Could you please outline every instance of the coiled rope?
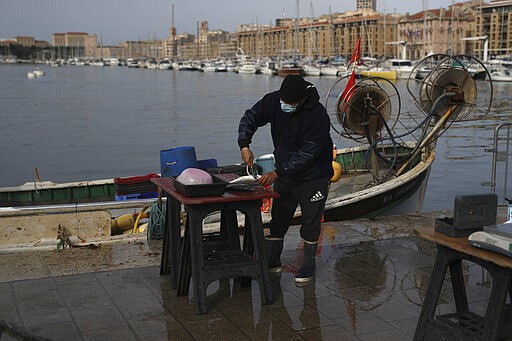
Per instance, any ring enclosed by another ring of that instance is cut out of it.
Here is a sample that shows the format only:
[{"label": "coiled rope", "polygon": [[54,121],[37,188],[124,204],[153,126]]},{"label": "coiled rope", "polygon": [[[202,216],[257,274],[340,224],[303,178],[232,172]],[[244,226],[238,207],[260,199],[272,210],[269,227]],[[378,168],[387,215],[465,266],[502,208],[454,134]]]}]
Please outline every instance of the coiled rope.
[{"label": "coiled rope", "polygon": [[147,234],[147,240],[157,240],[163,238],[163,233],[165,224],[166,210],[166,206],[163,202],[155,201],[152,206],[149,216]]}]

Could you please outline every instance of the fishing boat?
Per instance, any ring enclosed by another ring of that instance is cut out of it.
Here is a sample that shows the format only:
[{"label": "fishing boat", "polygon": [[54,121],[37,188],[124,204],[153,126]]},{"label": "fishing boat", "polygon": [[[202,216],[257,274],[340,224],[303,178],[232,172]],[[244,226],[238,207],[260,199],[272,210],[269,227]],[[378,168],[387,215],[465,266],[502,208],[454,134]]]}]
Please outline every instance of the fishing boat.
[{"label": "fishing boat", "polygon": [[116,192],[115,188],[114,179],[83,181],[64,183],[55,183],[51,181],[41,181],[35,180],[19,186],[0,188],[0,206],[7,207],[13,207],[33,205],[41,205],[71,203],[98,202],[115,200],[114,196]]},{"label": "fishing boat", "polygon": [[[337,151],[336,160],[342,167],[343,171],[339,181],[331,183],[328,198],[325,209],[324,218],[328,221],[338,221],[359,218],[375,217],[400,206],[403,211],[420,211],[427,185],[431,167],[435,159],[435,148],[430,146],[424,150],[415,158],[407,172],[399,176],[389,175],[379,181],[366,164],[368,146],[360,146],[356,148],[348,148]],[[402,147],[401,154],[409,156],[414,147],[414,143]],[[388,171],[386,163],[379,166],[383,175]],[[394,146],[390,145],[386,148],[391,150]]]},{"label": "fishing boat", "polygon": [[[442,56],[430,73],[421,80],[410,77],[407,82],[407,89],[418,108],[418,112],[402,112],[400,95],[393,82],[377,77],[370,77],[357,80],[351,76],[342,77],[335,81],[325,97],[325,106],[330,116],[334,133],[339,135],[338,144],[333,160],[341,171],[337,179],[332,179],[324,213],[325,220],[339,220],[377,216],[404,204],[410,204],[410,199],[415,198],[414,210],[420,210],[432,165],[435,159],[435,147],[437,139],[453,122],[470,119],[477,104],[479,113],[490,110],[493,91],[483,93],[489,93],[490,98],[479,98],[474,79],[466,67],[449,56]],[[36,181],[21,186],[0,189],[0,206],[15,207],[34,205],[52,205],[58,203],[93,203],[117,200],[115,179],[100,180],[58,184]],[[432,61],[418,62],[413,73],[428,66]],[[268,222],[271,214],[263,211],[263,221]],[[135,195],[131,198],[127,195],[123,199],[149,199]],[[492,87],[492,81],[478,84]],[[295,216],[299,219],[301,214],[299,209]],[[225,170],[230,167],[218,167]]]},{"label": "fishing boat", "polygon": [[[325,220],[341,220],[377,216],[400,206],[407,212],[420,210],[432,165],[435,160],[435,147],[438,138],[455,122],[480,119],[491,110],[492,98],[492,89],[486,98],[479,98],[475,79],[471,69],[484,67],[482,63],[473,57],[464,56],[465,64],[454,57],[443,55],[432,55],[419,62],[410,73],[435,65],[421,81],[410,76],[407,82],[407,90],[418,108],[418,112],[402,112],[400,94],[392,81],[379,77],[369,77],[356,80],[355,72],[336,81],[326,96],[325,106],[331,118],[332,128],[340,137],[340,141],[351,146],[337,150],[333,161],[341,173],[338,179],[332,179],[324,213]],[[492,87],[492,81],[483,85]],[[295,218],[301,218],[299,212]]]}]

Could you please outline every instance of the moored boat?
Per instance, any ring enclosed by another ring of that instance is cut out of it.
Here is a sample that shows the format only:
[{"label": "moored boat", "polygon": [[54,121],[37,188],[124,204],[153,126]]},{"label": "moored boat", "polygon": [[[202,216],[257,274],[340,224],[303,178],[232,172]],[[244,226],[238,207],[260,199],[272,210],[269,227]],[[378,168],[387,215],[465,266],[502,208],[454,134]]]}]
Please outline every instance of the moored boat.
[{"label": "moored boat", "polygon": [[[356,148],[348,148],[337,151],[336,161],[342,165],[343,173],[339,181],[331,183],[329,194],[325,209],[325,220],[336,221],[367,217],[374,217],[380,215],[400,206],[403,211],[417,211],[421,210],[431,168],[435,158],[435,147],[431,146],[421,152],[410,166],[409,170],[398,176],[392,176],[378,183],[365,163],[369,146],[360,146]],[[406,156],[414,147],[413,143],[403,147],[402,153]],[[386,165],[382,164],[381,173],[387,171]],[[394,148],[390,144],[387,148]]]},{"label": "moored boat", "polygon": [[[417,99],[418,107],[425,111],[418,114],[415,120],[411,119],[404,121],[422,124],[414,131],[422,133],[407,142],[402,142],[402,133],[397,132],[385,139],[387,130],[384,122],[390,127],[403,127],[394,118],[397,113],[404,114],[392,101],[399,96],[387,90],[392,88],[392,83],[370,78],[359,80],[345,92],[346,86],[328,93],[329,102],[325,106],[333,117],[332,122],[339,128],[335,120],[344,127],[343,136],[356,143],[354,147],[343,141],[343,148],[336,151],[335,161],[341,165],[342,173],[340,179],[336,182],[332,181],[325,209],[325,219],[330,220],[338,220],[379,215],[404,203],[416,195],[421,201],[435,157],[435,139],[443,132],[444,126],[471,110],[475,106],[457,102],[453,110],[444,103],[433,106],[447,92],[462,86],[464,93],[464,101],[481,104],[481,98],[476,99],[477,94],[472,87],[472,78],[468,78],[467,70],[462,67],[458,68],[445,63],[426,74],[426,81],[417,83],[420,93]],[[107,179],[102,183],[93,181],[60,186],[54,185],[43,186],[41,182],[30,183],[24,187],[34,195],[45,197],[44,190],[51,189],[73,192],[78,189],[90,192],[93,185],[104,186],[103,191],[91,201],[111,200],[114,193],[114,181]],[[2,206],[15,206],[12,200],[2,199]],[[63,197],[61,203],[74,203],[76,199]],[[426,112],[430,115],[430,120],[421,122],[417,118],[425,116]],[[10,188],[11,193],[21,189]],[[30,205],[43,203],[31,201]],[[97,199],[104,195],[109,199]],[[0,189],[0,195],[7,191]],[[383,119],[373,119],[381,115]],[[383,87],[382,83],[387,84],[388,88]],[[417,207],[421,206],[419,201]]]},{"label": "moored boat", "polygon": [[292,75],[304,75],[304,69],[294,61],[283,61],[278,65],[277,70],[277,75],[281,76]]},{"label": "moored boat", "polygon": [[254,74],[258,73],[259,69],[257,64],[254,62],[247,61],[240,64],[237,72],[240,74]]},{"label": "moored boat", "polygon": [[304,73],[304,75],[309,76],[320,76],[321,71],[320,68],[310,64],[305,64],[302,66]]},{"label": "moored boat", "polygon": [[361,76],[366,77],[377,77],[389,80],[396,80],[397,78],[397,73],[395,70],[377,67],[376,67],[365,70],[360,70],[356,73]]},{"label": "moored boat", "polygon": [[268,75],[272,75],[276,74],[275,62],[269,61],[261,64],[259,70],[260,68],[260,73]]},{"label": "moored boat", "polygon": [[56,183],[49,181],[40,181],[28,182],[20,186],[0,188],[0,206],[15,206],[40,205],[85,202],[90,202],[109,201],[114,200],[115,188],[114,179],[83,181],[64,183]]},{"label": "moored boat", "polygon": [[391,59],[385,62],[385,64],[390,68],[388,69],[395,70],[396,74],[396,79],[408,79],[411,75],[411,73],[414,67],[412,61],[407,59]]},{"label": "moored boat", "polygon": [[500,67],[495,69],[490,72],[490,77],[492,81],[501,82],[512,82],[512,73],[510,69],[506,67]]}]

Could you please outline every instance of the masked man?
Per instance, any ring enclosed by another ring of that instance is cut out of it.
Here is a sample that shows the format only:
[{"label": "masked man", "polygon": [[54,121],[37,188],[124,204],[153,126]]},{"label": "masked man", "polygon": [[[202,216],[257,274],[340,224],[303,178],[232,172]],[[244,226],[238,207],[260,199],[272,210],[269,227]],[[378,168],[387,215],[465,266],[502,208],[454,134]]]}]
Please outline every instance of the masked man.
[{"label": "masked man", "polygon": [[314,85],[295,75],[288,75],[282,82],[280,89],[267,94],[250,109],[246,110],[239,124],[238,141],[243,161],[251,166],[254,161],[254,156],[249,146],[258,128],[270,123],[272,140],[274,146],[275,170],[262,175],[258,180],[261,185],[273,185],[274,190],[280,193],[280,197],[273,200],[270,236],[266,237],[265,246],[270,271],[277,272],[281,271],[281,263],[280,259],[283,248],[283,242],[297,206],[300,205],[302,216],[300,234],[304,242],[304,263],[295,276],[295,282],[308,282],[313,278],[316,268],[316,254],[320,232],[322,214],[327,196],[329,179],[333,176],[332,161],[332,150],[333,144],[330,134],[330,120],[325,108],[319,101],[319,95]]}]

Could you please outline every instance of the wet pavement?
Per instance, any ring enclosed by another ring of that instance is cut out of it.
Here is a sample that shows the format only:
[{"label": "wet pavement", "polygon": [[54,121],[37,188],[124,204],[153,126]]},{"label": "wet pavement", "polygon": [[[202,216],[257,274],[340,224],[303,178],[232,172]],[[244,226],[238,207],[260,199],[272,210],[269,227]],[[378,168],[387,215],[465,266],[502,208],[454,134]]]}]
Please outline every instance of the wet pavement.
[{"label": "wet pavement", "polygon": [[[200,340],[221,338],[227,340],[412,340],[436,253],[436,246],[413,235],[412,226],[433,225],[434,218],[444,214],[438,213],[393,216],[374,219],[323,223],[321,241],[317,256],[317,273],[313,282],[299,287],[293,282],[294,274],[302,261],[302,246],[297,227],[291,227],[286,237],[282,273],[271,275],[272,290],[275,300],[273,304],[261,306],[258,284],[253,280],[251,287],[241,287],[231,279],[215,281],[208,288],[208,314],[194,315],[194,297],[177,297],[175,290],[171,289],[169,275],[160,276],[159,270],[162,241],[147,242],[144,238],[126,239],[100,245],[99,249],[31,250],[0,253],[0,340],[35,339],[70,340]],[[490,292],[490,277],[475,263],[464,263],[464,272],[471,310],[483,315]],[[439,314],[456,311],[447,277],[438,307]]]}]

